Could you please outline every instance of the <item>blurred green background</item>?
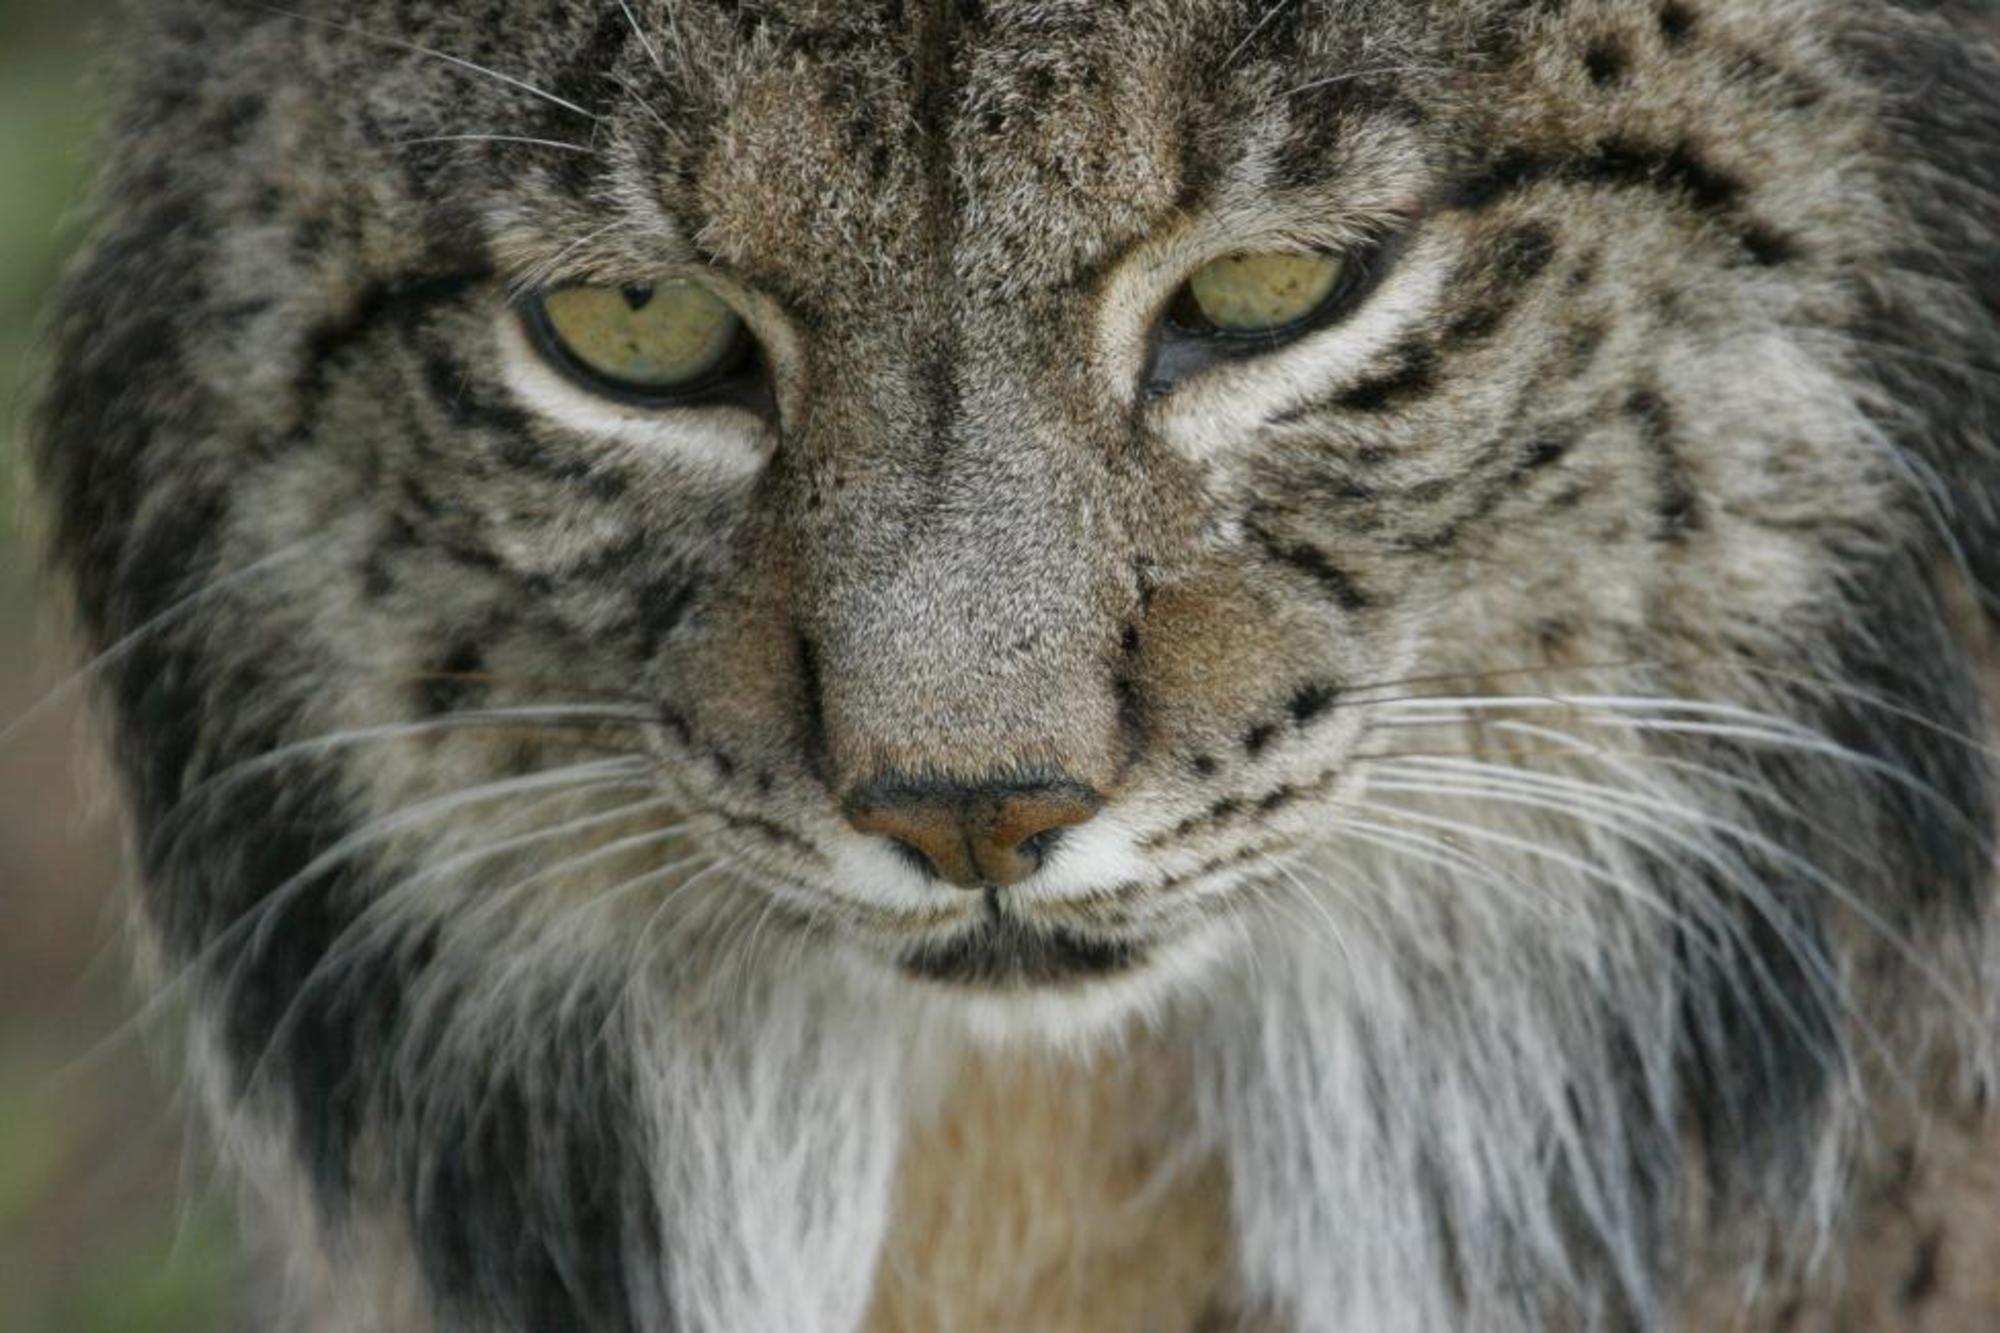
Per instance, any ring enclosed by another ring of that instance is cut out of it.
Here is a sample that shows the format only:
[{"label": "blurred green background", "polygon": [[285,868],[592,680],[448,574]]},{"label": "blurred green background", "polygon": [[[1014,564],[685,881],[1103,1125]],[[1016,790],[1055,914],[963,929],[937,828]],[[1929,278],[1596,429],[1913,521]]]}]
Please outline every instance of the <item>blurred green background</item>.
[{"label": "blurred green background", "polygon": [[238,1284],[226,1180],[217,1177],[203,1143],[188,1136],[174,1060],[173,1015],[141,1025],[123,935],[116,825],[106,817],[77,709],[67,697],[12,736],[6,729],[60,683],[73,657],[53,630],[21,528],[20,417],[35,316],[74,237],[100,97],[88,74],[113,8],[103,0],[0,0],[0,1193],[0,1332],[30,1333],[214,1333],[237,1326],[231,1296]]}]

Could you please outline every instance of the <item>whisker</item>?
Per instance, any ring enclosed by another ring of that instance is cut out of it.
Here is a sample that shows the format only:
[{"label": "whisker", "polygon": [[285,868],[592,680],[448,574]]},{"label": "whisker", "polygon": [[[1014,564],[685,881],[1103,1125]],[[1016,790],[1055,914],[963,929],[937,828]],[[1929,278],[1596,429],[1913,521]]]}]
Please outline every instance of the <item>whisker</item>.
[{"label": "whisker", "polygon": [[1747,674],[1772,679],[1797,687],[1834,695],[1908,722],[1939,737],[1952,740],[1983,756],[2000,761],[2000,750],[1984,739],[1848,681],[1751,664],[1742,664],[1740,669]]},{"label": "whisker", "polygon": [[[1800,934],[1798,925],[1762,887],[1752,867],[1716,843],[1687,836],[1655,816],[1665,810],[1727,835],[1764,854],[1785,861],[1838,901],[1855,908],[1854,895],[1815,865],[1752,831],[1718,818],[1702,806],[1668,805],[1657,796],[1650,799],[1588,782],[1525,772],[1508,772],[1503,765],[1481,765],[1507,775],[1482,782],[1464,777],[1450,784],[1421,778],[1407,783],[1382,781],[1382,789],[1440,797],[1484,798],[1539,810],[1582,822],[1665,858],[1688,854],[1715,872],[1719,882],[1747,901],[1784,940],[1791,955],[1809,967],[1826,996],[1834,998],[1871,1039],[1892,1070],[1894,1059],[1865,1016],[1857,1010],[1829,959]],[[1912,952],[1911,960],[1950,1003],[1960,999],[1945,979]],[[1513,783],[1568,799],[1564,801],[1526,794],[1509,784]],[[1632,834],[1634,826],[1668,840],[1665,845]],[[1894,944],[1909,949],[1876,917],[1874,924]],[[1731,932],[1754,962],[1756,954],[1737,930]],[[1419,776],[1432,764],[1418,767]]]},{"label": "whisker", "polygon": [[1485,864],[1441,838],[1363,818],[1347,818],[1342,821],[1340,833],[1398,855],[1413,856],[1427,864],[1459,874],[1470,874],[1474,880],[1500,892],[1514,906],[1530,915],[1553,921],[1556,915],[1554,904],[1527,882]]},{"label": "whisker", "polygon": [[[1977,1025],[1984,1021],[1971,1004],[1915,945],[1872,907],[1820,867],[1756,829],[1725,818],[1704,807],[1682,805],[1675,811],[1794,871],[1859,918],[1912,966],[1917,976],[1931,984],[1938,995],[1970,1023]],[[1652,814],[1662,809],[1661,803],[1593,784],[1522,772],[1509,777],[1530,779],[1576,800],[1619,809],[1625,819],[1656,824]],[[1748,865],[1737,864],[1721,878],[1735,891],[1746,894],[1759,882]],[[1775,927],[1783,914],[1759,905],[1759,909]],[[1504,791],[1488,791],[1495,799],[1512,800],[1515,796]],[[1690,842],[1688,849],[1699,855],[1709,854]],[[1828,985],[1837,985],[1839,980],[1828,973]]]},{"label": "whisker", "polygon": [[208,582],[180,598],[113,642],[71,673],[0,730],[0,748],[4,748],[11,740],[108,668],[124,658],[147,639],[179,621],[209,601],[248,580],[284,566],[335,541],[329,536],[318,536],[285,547],[228,574]]},{"label": "whisker", "polygon": [[[1375,721],[1376,726],[1470,725],[1472,713],[1551,708],[1571,712],[1608,727],[1632,732],[1697,736],[1747,741],[1836,760],[1879,777],[1926,799],[1979,845],[1988,841],[1967,815],[1940,792],[1906,770],[1845,745],[1792,719],[1728,703],[1672,697],[1526,695],[1518,696],[1471,696],[1442,699],[1435,716],[1424,706],[1397,706],[1388,718]],[[1684,712],[1701,721],[1665,715]]]},{"label": "whisker", "polygon": [[514,302],[522,301],[564,275],[564,266],[573,256],[604,237],[635,226],[633,218],[619,217],[576,237],[564,245],[552,255],[517,275],[507,286],[507,300]]},{"label": "whisker", "polygon": [[555,678],[496,673],[489,671],[409,671],[387,672],[364,672],[366,680],[418,684],[434,682],[475,685],[495,688],[558,691],[575,698],[621,704],[647,712],[654,704],[646,695],[637,692],[589,686]]},{"label": "whisker", "polygon": [[1245,35],[1229,52],[1220,63],[1219,68],[1227,70],[1244,51],[1248,49],[1265,28],[1296,0],[1271,0],[1270,6]]},{"label": "whisker", "polygon": [[[1607,868],[1563,851],[1468,822],[1413,811],[1405,807],[1357,801],[1361,807],[1389,817],[1407,819],[1477,841],[1487,841],[1560,866],[1644,909],[1671,927],[1684,922],[1684,913],[1658,895],[1645,891]],[[1710,927],[1719,929],[1737,943],[1754,979],[1805,1046],[1830,1074],[1842,1072],[1830,1055],[1820,1049],[1815,1030],[1746,939],[1742,926],[1723,915],[1718,917],[1697,901],[1689,903]],[[1732,974],[1727,958],[1697,932],[1687,933],[1687,941],[1717,965],[1724,976]],[[1795,934],[1787,931],[1781,919],[1770,922],[1781,933],[1790,951],[1804,963],[1824,963],[1814,951],[1801,951]],[[1765,907],[1754,897],[1751,904],[1770,919]],[[1431,790],[1430,795],[1453,794]]]},{"label": "whisker", "polygon": [[405,827],[421,822],[420,815],[453,813],[486,800],[498,800],[524,792],[544,793],[563,789],[573,796],[630,786],[626,774],[609,767],[627,761],[592,761],[498,783],[488,783],[456,794],[454,804],[426,803],[395,815],[398,828],[371,835],[382,821],[368,824],[326,850],[313,862],[263,894],[232,921],[222,927],[154,986],[142,1010],[72,1062],[79,1072],[156,1019],[210,968],[221,954],[237,946],[245,932],[256,931],[260,940],[268,919],[285,911],[294,897],[337,862]]},{"label": "whisker", "polygon": [[1309,91],[1366,78],[1407,74],[1425,74],[1440,75],[1448,72],[1438,66],[1422,64],[1404,64],[1365,68],[1314,80],[1287,88],[1278,95],[1283,98],[1290,98]]},{"label": "whisker", "polygon": [[[353,960],[368,957],[367,949],[386,934],[393,938],[399,924],[396,914],[421,882],[434,877],[433,868],[400,882],[375,900],[340,933],[297,986],[266,1041],[264,1052],[243,1077],[246,1083],[256,1083],[270,1054],[279,1048],[304,1013],[304,1006],[318,991],[336,983]],[[537,883],[613,853],[609,843],[582,855],[564,859],[511,882],[482,900],[472,912],[454,915],[448,924],[462,937],[472,937],[471,928],[511,908]],[[538,934],[547,938],[580,913],[603,910],[647,879],[676,869],[703,855],[697,852],[573,904],[538,925]],[[685,830],[678,824],[620,840],[619,852],[647,844],[669,844]],[[630,817],[635,808],[659,803],[640,800],[593,818],[595,822]],[[585,823],[579,820],[562,829],[543,830],[543,839]]]},{"label": "whisker", "polygon": [[487,143],[543,147],[584,154],[594,154],[597,150],[589,146],[566,141],[522,135],[491,133],[481,134],[466,133],[422,136],[394,141],[390,146],[397,148],[431,144],[454,143]]},{"label": "whisker", "polygon": [[627,0],[618,0],[619,5],[633,32],[653,67],[663,78],[667,77],[667,71],[658,51],[643,29],[638,19]]},{"label": "whisker", "polygon": [[260,7],[272,13],[442,62],[453,67],[491,79],[594,122],[600,119],[596,114],[573,102],[518,78],[454,55],[389,35],[374,32],[333,20],[320,18],[280,6],[265,4]]},{"label": "whisker", "polygon": [[1551,676],[1569,676],[1590,673],[1643,670],[1658,667],[1684,665],[1671,658],[1629,658],[1559,664],[1542,663],[1387,678],[1369,682],[1344,684],[1330,707],[1372,706],[1410,700],[1425,700],[1441,696],[1413,693],[1394,699],[1354,698],[1373,695],[1386,690],[1414,690],[1418,687],[1472,681],[1494,681]]},{"label": "whisker", "polygon": [[659,109],[638,89],[629,81],[614,71],[605,75],[632,99],[664,133],[670,135],[674,133],[673,126]]},{"label": "whisker", "polygon": [[147,843],[148,852],[170,861],[203,803],[211,802],[247,782],[285,766],[362,745],[459,731],[522,728],[551,731],[566,727],[586,732],[620,724],[634,725],[651,719],[642,709],[619,714],[594,705],[539,705],[473,710],[435,718],[370,725],[331,732],[278,746],[209,774],[187,791],[158,821]]}]

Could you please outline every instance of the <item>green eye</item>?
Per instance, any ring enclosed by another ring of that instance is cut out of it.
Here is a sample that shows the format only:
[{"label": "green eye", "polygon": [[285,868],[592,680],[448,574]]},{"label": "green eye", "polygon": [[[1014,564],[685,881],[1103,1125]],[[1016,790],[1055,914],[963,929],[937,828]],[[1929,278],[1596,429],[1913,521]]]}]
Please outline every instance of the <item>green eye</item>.
[{"label": "green eye", "polygon": [[1273,333],[1300,322],[1326,305],[1345,285],[1350,266],[1346,260],[1324,255],[1283,253],[1237,254],[1213,261],[1195,272],[1178,294],[1168,317],[1187,331],[1241,336]]},{"label": "green eye", "polygon": [[609,395],[653,403],[671,403],[702,395],[743,367],[754,346],[742,319],[704,284],[688,280],[674,280],[648,286],[576,286],[553,289],[537,298],[527,312],[528,324],[544,354],[585,386]]}]

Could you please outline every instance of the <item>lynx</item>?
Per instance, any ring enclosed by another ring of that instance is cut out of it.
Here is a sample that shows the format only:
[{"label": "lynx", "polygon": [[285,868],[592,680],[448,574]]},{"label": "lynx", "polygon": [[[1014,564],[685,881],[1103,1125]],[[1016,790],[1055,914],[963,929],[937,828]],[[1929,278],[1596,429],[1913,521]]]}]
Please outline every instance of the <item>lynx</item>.
[{"label": "lynx", "polygon": [[2000,1137],[1995,1131],[1993,647],[2000,569],[2000,77],[1977,6],[1900,0],[589,0],[261,5],[164,0],[133,14],[90,236],[55,304],[34,454],[52,561],[72,594],[124,794],[152,983],[187,1016],[191,1065],[281,1273],[264,1327],[380,1332],[1401,1331],[1983,1329],[2000,1326]]}]

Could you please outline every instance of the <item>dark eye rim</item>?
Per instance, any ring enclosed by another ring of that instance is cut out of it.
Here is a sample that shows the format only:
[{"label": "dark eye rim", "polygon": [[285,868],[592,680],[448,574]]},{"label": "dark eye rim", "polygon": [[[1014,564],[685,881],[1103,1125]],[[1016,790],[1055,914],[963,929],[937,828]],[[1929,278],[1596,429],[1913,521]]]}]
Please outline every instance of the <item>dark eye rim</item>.
[{"label": "dark eye rim", "polygon": [[574,283],[546,287],[516,299],[515,310],[532,346],[541,357],[567,379],[596,396],[620,404],[652,410],[721,405],[739,406],[757,412],[768,412],[771,398],[763,350],[747,323],[738,316],[732,347],[717,366],[695,379],[668,387],[622,379],[602,372],[581,359],[555,329],[546,309],[546,297],[558,292],[598,284]]},{"label": "dark eye rim", "polygon": [[1339,255],[1346,264],[1336,285],[1313,309],[1282,326],[1252,331],[1219,329],[1202,317],[1192,295],[1191,281],[1182,281],[1151,330],[1146,368],[1142,378],[1143,396],[1149,399],[1164,396],[1183,381],[1214,365],[1267,355],[1350,316],[1371,296],[1394,266],[1409,238],[1406,230],[1380,233]]}]

